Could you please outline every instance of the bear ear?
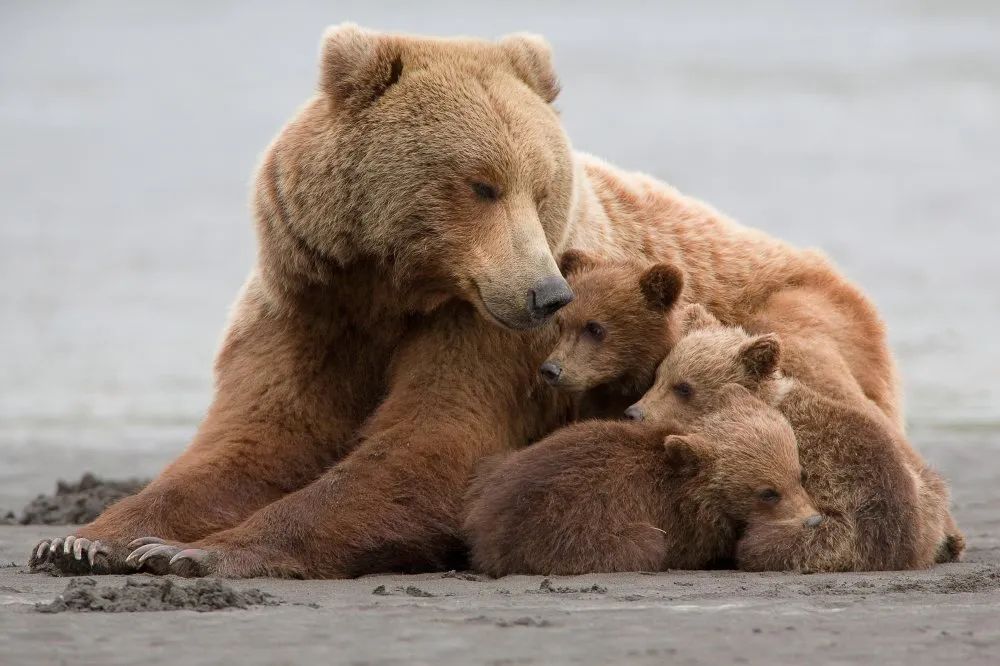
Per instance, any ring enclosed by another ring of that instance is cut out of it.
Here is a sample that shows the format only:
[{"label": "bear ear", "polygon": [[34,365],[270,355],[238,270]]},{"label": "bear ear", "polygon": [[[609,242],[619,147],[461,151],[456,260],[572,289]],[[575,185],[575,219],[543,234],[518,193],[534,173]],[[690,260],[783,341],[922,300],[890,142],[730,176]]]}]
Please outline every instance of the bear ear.
[{"label": "bear ear", "polygon": [[759,381],[771,375],[778,369],[781,353],[780,338],[775,334],[771,333],[754,337],[741,345],[738,356],[743,367],[753,380]]},{"label": "bear ear", "polygon": [[400,79],[404,69],[401,43],[398,38],[365,30],[352,23],[344,23],[327,29],[323,37],[321,47],[319,89],[339,107],[358,111],[372,104]]},{"label": "bear ear", "polygon": [[698,435],[669,435],[664,438],[663,445],[670,476],[694,476],[704,463],[706,448]]},{"label": "bear ear", "polygon": [[536,92],[548,103],[554,102],[560,91],[560,85],[553,66],[551,48],[546,40],[539,35],[528,33],[517,33],[500,38],[499,44],[506,54],[515,72],[519,78]]},{"label": "bear ear", "polygon": [[559,263],[559,268],[564,277],[568,277],[573,274],[596,267],[599,263],[597,259],[581,250],[571,249],[566,251],[560,256]]},{"label": "bear ear", "polygon": [[682,325],[681,329],[683,335],[699,330],[721,326],[721,322],[710,313],[703,305],[695,303],[688,306],[683,312]]},{"label": "bear ear", "polygon": [[677,268],[669,264],[660,263],[654,265],[645,271],[640,279],[640,288],[648,304],[655,310],[665,311],[671,308],[676,302],[683,288],[684,280],[683,273]]}]

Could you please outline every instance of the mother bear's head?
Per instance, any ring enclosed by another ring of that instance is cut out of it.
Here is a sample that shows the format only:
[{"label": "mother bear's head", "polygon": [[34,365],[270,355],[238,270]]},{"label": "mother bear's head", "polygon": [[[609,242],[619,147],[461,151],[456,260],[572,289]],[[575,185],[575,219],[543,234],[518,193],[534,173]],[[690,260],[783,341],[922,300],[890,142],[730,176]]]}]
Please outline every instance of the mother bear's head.
[{"label": "mother bear's head", "polygon": [[333,279],[338,269],[358,261],[369,261],[387,274],[400,290],[427,294],[429,298],[457,297],[472,302],[483,315],[507,327],[522,329],[540,324],[573,297],[553,258],[567,240],[573,191],[573,162],[569,144],[551,103],[559,91],[547,44],[539,37],[515,34],[495,42],[464,39],[441,39],[377,33],[346,24],[328,29],[322,43],[318,94],[301,109],[268,149],[258,175],[255,200],[261,242],[262,270],[276,281],[292,279],[317,284]]}]

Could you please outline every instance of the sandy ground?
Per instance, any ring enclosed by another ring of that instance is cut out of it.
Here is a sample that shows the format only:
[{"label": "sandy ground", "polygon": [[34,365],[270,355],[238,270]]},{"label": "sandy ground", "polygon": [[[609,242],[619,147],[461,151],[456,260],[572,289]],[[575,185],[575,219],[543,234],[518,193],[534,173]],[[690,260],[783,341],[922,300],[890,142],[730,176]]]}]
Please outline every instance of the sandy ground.
[{"label": "sandy ground", "polygon": [[[13,0],[0,4],[0,451],[0,515],[88,469],[111,479],[153,475],[188,442],[211,397],[211,357],[230,304],[254,259],[253,237],[246,207],[248,181],[259,152],[314,85],[316,45],[323,26],[348,19],[376,28],[489,36],[522,29],[544,33],[553,44],[564,91],[558,103],[574,145],[628,168],[645,170],[772,234],[824,250],[871,294],[886,319],[903,374],[913,443],[952,481],[957,518],[969,537],[968,563],[908,575],[760,576],[716,572],[587,577],[553,584],[574,587],[605,586],[607,593],[537,593],[541,578],[478,582],[435,575],[336,582],[247,581],[289,602],[280,607],[198,614],[189,611],[122,615],[36,614],[30,604],[53,599],[67,581],[0,568],[0,663],[278,663],[318,659],[338,663],[705,663],[996,663],[1000,613],[996,569],[1000,564],[1000,351],[994,336],[1000,324],[1000,160],[1000,4],[990,0],[951,2],[744,2],[654,3],[624,0],[592,7],[576,2],[289,2],[140,3]],[[34,540],[66,529],[0,527],[0,562],[24,563]],[[408,596],[411,584],[437,597]]]},{"label": "sandy ground", "polygon": [[[278,606],[208,612],[174,611],[119,614],[95,613],[40,614],[33,604],[50,601],[64,589],[68,579],[26,573],[23,566],[0,567],[0,656],[8,664],[200,664],[223,663],[274,664],[316,661],[341,664],[729,664],[826,664],[874,662],[881,664],[996,664],[1000,641],[1000,542],[977,540],[966,563],[941,566],[926,572],[836,575],[747,574],[728,572],[680,572],[559,577],[544,586],[542,577],[515,576],[497,580],[470,580],[460,575],[375,576],[346,581],[281,581],[261,579],[231,582],[237,589],[258,588],[285,602]],[[29,546],[52,529],[0,527],[0,562],[23,563]],[[98,583],[122,585],[125,578],[105,576]]]}]

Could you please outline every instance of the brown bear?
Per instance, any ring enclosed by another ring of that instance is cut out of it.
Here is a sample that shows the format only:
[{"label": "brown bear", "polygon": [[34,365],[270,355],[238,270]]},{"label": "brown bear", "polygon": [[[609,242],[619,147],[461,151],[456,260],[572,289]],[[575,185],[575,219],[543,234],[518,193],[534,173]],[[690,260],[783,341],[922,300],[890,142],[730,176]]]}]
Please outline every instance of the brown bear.
[{"label": "brown bear", "polygon": [[463,495],[476,461],[541,439],[563,421],[568,400],[543,382],[537,370],[555,343],[555,327],[543,325],[572,297],[554,258],[569,248],[603,258],[672,264],[682,270],[690,300],[706,303],[722,320],[780,332],[786,342],[806,341],[798,361],[810,381],[840,395],[872,400],[891,420],[902,422],[897,382],[882,324],[873,306],[824,259],[736,224],[710,207],[642,174],[626,172],[572,150],[553,104],[559,89],[548,46],[538,36],[514,35],[495,42],[379,33],[344,24],[329,30],[322,42],[317,90],[267,148],[256,176],[253,205],[260,252],[234,309],[215,363],[215,397],[190,446],[148,486],[65,538],[45,539],[32,553],[32,563],[72,572],[126,572],[126,557],[146,571],[195,575],[344,577],[385,570],[426,570],[450,566],[461,549],[460,528]]},{"label": "brown bear", "polygon": [[725,326],[698,304],[687,307],[682,337],[659,368],[655,385],[629,412],[637,420],[693,425],[727,399],[724,388],[736,381],[779,410],[787,418],[797,436],[806,489],[825,519],[813,529],[795,521],[752,518],[739,545],[737,557],[740,568],[821,571],[895,570],[930,567],[935,561],[956,559],[965,542],[950,520],[948,490],[942,478],[924,463],[914,469],[907,451],[911,450],[891,423],[874,408],[845,403],[822,395],[791,377],[783,376],[779,368],[781,346],[775,334],[751,335],[740,327]]},{"label": "brown bear", "polygon": [[539,370],[544,379],[552,386],[575,395],[579,400],[576,416],[580,418],[597,417],[616,418],[651,387],[657,367],[679,335],[678,307],[683,285],[683,274],[674,266],[663,263],[649,265],[634,261],[605,261],[571,249],[560,257],[560,268],[575,294],[575,299],[557,313],[555,320],[559,333],[559,341]]},{"label": "brown bear", "polygon": [[488,461],[471,485],[465,527],[473,567],[496,577],[511,574],[575,574],[598,572],[704,568],[731,557],[741,524],[752,520],[802,523],[819,519],[801,485],[796,440],[785,418],[735,383],[724,392],[718,409],[699,423],[695,432],[686,435],[674,427],[599,420],[587,421],[558,430],[549,437],[498,462]]}]

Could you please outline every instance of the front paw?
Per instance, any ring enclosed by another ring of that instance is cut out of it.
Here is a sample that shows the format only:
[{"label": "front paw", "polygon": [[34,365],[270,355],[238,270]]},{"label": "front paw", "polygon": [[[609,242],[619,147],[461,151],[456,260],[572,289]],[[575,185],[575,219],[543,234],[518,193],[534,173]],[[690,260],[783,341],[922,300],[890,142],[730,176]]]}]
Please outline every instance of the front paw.
[{"label": "front paw", "polygon": [[155,537],[142,537],[127,544],[130,552],[124,562],[134,571],[140,571],[160,575],[173,574],[185,577],[202,577],[214,574],[216,557],[208,551],[197,548],[191,548],[183,544],[168,542]]},{"label": "front paw", "polygon": [[34,572],[45,571],[61,574],[76,575],[91,574],[122,573],[126,571],[121,549],[101,540],[96,540],[70,535],[70,536],[45,539],[36,544],[29,557],[29,569]]}]

